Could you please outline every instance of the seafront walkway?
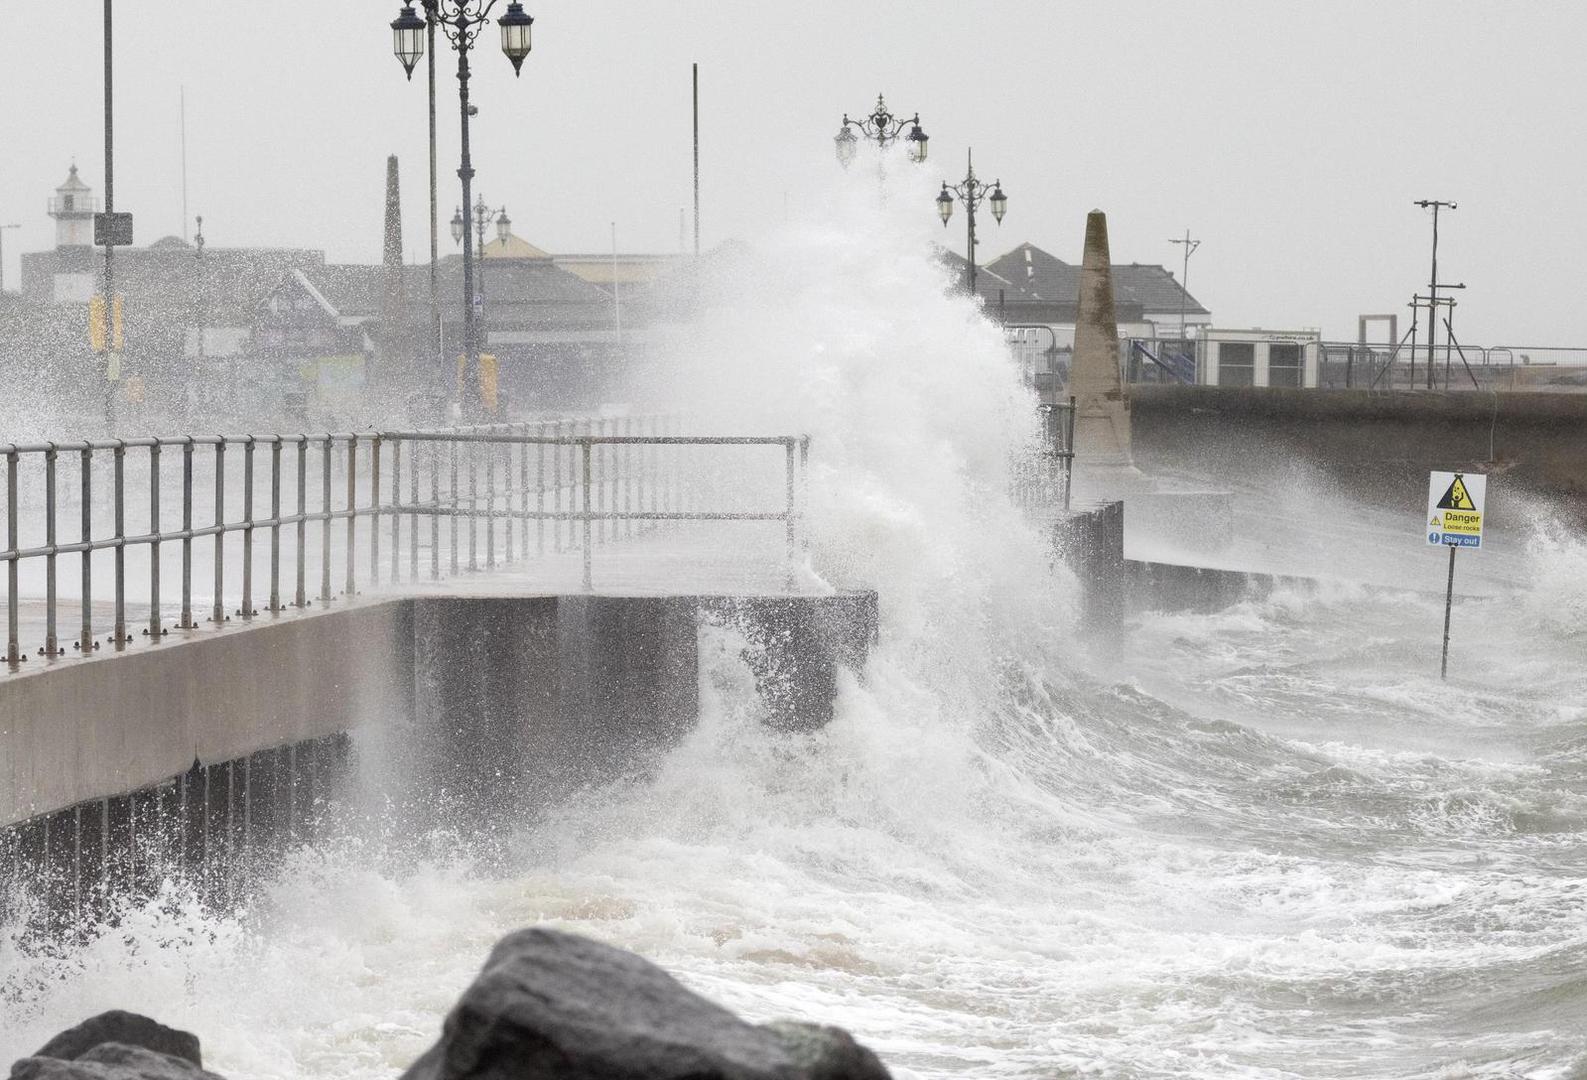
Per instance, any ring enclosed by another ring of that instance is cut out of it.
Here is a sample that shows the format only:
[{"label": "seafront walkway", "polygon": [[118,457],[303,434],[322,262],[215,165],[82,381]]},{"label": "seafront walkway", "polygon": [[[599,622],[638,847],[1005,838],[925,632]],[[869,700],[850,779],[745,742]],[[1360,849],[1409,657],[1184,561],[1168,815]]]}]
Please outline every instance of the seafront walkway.
[{"label": "seafront walkway", "polygon": [[540,792],[605,774],[688,729],[698,713],[699,627],[731,620],[766,701],[766,722],[793,729],[817,726],[829,718],[840,667],[859,669],[877,631],[875,593],[832,588],[809,570],[801,527],[811,443],[804,435],[692,434],[667,417],[592,417],[441,430],[249,436],[189,436],[4,445],[7,670],[0,674],[0,868],[29,881],[49,868],[54,890],[76,909],[155,837],[197,866],[281,832],[297,837],[347,768],[354,731],[406,747],[421,784],[454,792],[513,779]]}]

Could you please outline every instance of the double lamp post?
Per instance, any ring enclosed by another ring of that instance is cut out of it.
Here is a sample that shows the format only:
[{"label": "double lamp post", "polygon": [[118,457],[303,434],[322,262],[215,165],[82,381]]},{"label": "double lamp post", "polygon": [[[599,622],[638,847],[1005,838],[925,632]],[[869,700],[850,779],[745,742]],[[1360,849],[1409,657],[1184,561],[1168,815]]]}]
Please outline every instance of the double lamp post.
[{"label": "double lamp post", "polygon": [[[839,132],[834,138],[837,159],[844,168],[850,167],[857,155],[861,136],[876,143],[884,150],[901,136],[906,126],[910,129],[905,138],[911,160],[917,164],[925,163],[929,138],[922,129],[918,112],[907,119],[892,114],[885,103],[883,95],[879,94],[876,105],[871,113],[856,120],[844,113]],[[977,272],[975,216],[983,201],[987,202],[999,225],[1007,209],[1007,199],[998,180],[989,187],[975,176],[972,159],[967,154],[968,172],[961,184],[950,185],[944,182],[935,202],[945,228],[951,218],[955,199],[966,206],[968,231],[969,292],[975,294]]]},{"label": "double lamp post", "polygon": [[[432,333],[439,324],[436,290],[435,104],[434,89],[434,30],[439,25],[457,53],[461,128],[461,152],[458,172],[462,190],[461,206],[471,206],[473,170],[470,153],[469,120],[478,110],[469,101],[470,70],[468,54],[498,0],[421,0],[426,15],[421,18],[410,3],[405,4],[392,24],[394,52],[411,80],[413,70],[426,51],[426,39],[431,41],[430,88],[431,190],[431,259]],[[463,288],[464,356],[461,409],[464,419],[477,419],[483,410],[479,374],[479,342],[474,275],[474,246],[471,231],[463,228]],[[530,51],[532,17],[525,13],[520,0],[512,0],[498,20],[502,50],[518,74]],[[440,358],[440,344],[438,339],[435,362],[444,380],[447,368]]]}]

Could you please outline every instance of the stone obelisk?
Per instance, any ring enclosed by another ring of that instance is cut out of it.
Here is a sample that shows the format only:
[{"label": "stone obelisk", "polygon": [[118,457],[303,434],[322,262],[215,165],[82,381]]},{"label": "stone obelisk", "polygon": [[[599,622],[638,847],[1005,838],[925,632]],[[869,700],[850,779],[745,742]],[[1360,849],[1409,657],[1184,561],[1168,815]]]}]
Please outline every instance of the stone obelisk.
[{"label": "stone obelisk", "polygon": [[382,373],[389,379],[404,373],[412,361],[411,339],[403,274],[401,209],[397,157],[390,154],[387,163],[383,257],[381,320],[381,339],[386,370]]},{"label": "stone obelisk", "polygon": [[1088,214],[1078,300],[1075,342],[1069,388],[1076,401],[1074,433],[1075,465],[1104,473],[1114,469],[1137,477],[1131,454],[1129,405],[1120,371],[1118,339],[1106,217],[1102,211],[1095,210]]}]

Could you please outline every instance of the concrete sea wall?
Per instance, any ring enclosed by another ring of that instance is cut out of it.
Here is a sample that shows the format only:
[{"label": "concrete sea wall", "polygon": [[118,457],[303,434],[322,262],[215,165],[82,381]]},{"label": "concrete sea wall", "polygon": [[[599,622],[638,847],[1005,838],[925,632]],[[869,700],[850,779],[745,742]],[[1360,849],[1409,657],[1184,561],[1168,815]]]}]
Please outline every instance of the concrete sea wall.
[{"label": "concrete sea wall", "polygon": [[782,730],[809,730],[830,720],[840,667],[861,670],[879,629],[876,593],[853,590],[826,596],[409,596],[231,628],[141,649],[48,665],[0,680],[0,886],[18,881],[47,896],[53,918],[79,921],[107,895],[148,891],[163,873],[179,872],[224,897],[253,855],[313,836],[322,811],[359,754],[377,759],[386,794],[420,793],[421,801],[484,832],[525,806],[547,806],[577,787],[620,775],[689,731],[698,713],[699,633],[706,622],[732,623],[746,642],[744,656],[762,693],[765,723]]},{"label": "concrete sea wall", "polygon": [[1536,392],[1431,392],[1142,385],[1132,387],[1132,436],[1136,460],[1146,471],[1191,468],[1246,481],[1268,456],[1294,457],[1318,465],[1340,483],[1365,499],[1402,501],[1425,489],[1428,470],[1451,468],[1502,474],[1517,489],[1560,498],[1587,516],[1587,394]]}]

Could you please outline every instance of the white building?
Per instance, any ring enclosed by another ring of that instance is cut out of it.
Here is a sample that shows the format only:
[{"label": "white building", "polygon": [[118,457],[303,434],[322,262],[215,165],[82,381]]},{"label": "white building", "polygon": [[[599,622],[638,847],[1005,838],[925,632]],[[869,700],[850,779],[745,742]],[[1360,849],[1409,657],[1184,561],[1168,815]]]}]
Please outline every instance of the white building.
[{"label": "white building", "polygon": [[1204,385],[1234,387],[1316,388],[1319,384],[1318,378],[1321,330],[1275,331],[1258,328],[1244,329],[1208,328],[1202,331],[1198,345],[1198,381]]}]

